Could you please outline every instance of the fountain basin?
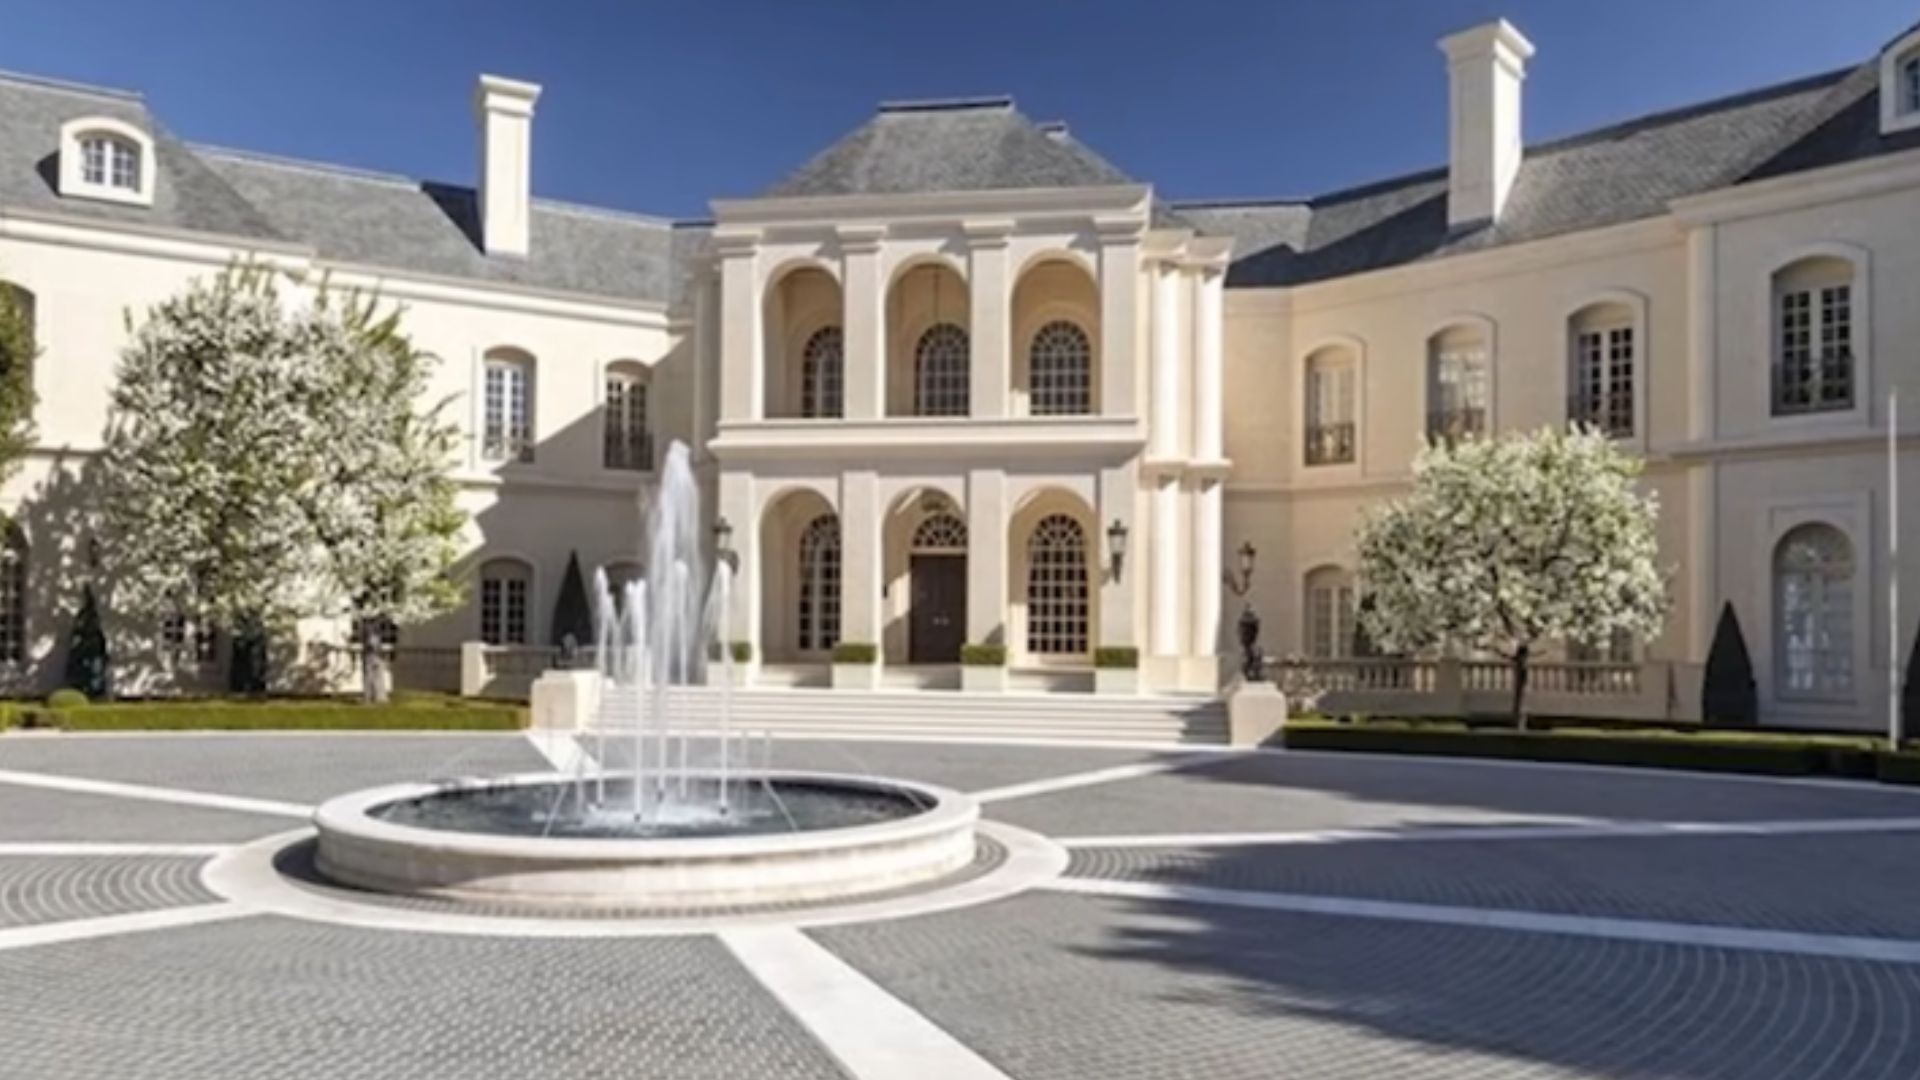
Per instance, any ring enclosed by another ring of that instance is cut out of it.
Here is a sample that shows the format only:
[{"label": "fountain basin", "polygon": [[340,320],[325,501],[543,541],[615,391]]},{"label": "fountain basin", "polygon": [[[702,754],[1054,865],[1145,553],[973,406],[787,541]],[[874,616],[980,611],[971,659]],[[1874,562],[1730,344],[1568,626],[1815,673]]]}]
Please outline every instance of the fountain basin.
[{"label": "fountain basin", "polygon": [[901,817],[787,831],[628,838],[516,835],[387,820],[397,806],[519,789],[554,790],[573,779],[557,773],[527,774],[480,782],[416,783],[387,786],[340,796],[321,805],[315,813],[318,871],[341,884],[380,892],[448,896],[467,900],[572,906],[687,908],[754,906],[837,900],[932,881],[961,869],[974,858],[978,805],[969,797],[949,789],[884,779],[820,773],[768,772],[745,778],[775,786],[845,792],[856,804],[903,802]]}]

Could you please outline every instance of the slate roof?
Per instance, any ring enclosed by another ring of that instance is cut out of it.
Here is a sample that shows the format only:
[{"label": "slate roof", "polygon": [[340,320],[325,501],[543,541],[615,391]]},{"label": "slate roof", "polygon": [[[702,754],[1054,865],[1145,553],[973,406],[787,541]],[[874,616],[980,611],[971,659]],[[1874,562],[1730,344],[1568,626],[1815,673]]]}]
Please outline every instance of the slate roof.
[{"label": "slate roof", "polygon": [[627,300],[667,303],[674,286],[671,228],[667,221],[534,199],[528,257],[487,256],[480,247],[477,196],[471,188],[259,156],[208,147],[193,148],[237,193],[262,210],[280,232],[314,247],[323,259],[439,276],[525,286]]}]

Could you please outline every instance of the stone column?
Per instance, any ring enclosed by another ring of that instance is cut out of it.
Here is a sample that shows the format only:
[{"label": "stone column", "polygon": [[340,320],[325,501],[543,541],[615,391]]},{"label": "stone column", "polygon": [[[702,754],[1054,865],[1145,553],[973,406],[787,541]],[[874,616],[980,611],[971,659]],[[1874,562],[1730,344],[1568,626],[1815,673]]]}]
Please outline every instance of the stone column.
[{"label": "stone column", "polygon": [[1093,644],[1097,646],[1136,646],[1139,641],[1139,616],[1136,585],[1143,573],[1138,558],[1127,561],[1119,575],[1114,575],[1106,529],[1116,520],[1129,529],[1129,537],[1136,543],[1141,534],[1138,508],[1140,479],[1137,464],[1129,463],[1100,470],[1098,508],[1093,536],[1088,538],[1089,549],[1094,565],[1100,600],[1097,626]]},{"label": "stone column", "polygon": [[970,415],[976,418],[996,419],[1008,416],[1011,390],[1011,289],[1008,238],[1013,226],[1010,222],[967,222],[964,229],[968,239],[971,324]]},{"label": "stone column", "polygon": [[751,473],[729,468],[719,473],[717,515],[726,519],[731,529],[731,545],[734,553],[735,573],[731,596],[730,633],[732,639],[752,643],[755,666],[764,660],[764,645],[761,634],[762,580],[761,523],[755,507],[754,481]]},{"label": "stone column", "polygon": [[1181,389],[1181,361],[1178,293],[1181,271],[1174,262],[1163,260],[1155,263],[1150,273],[1152,284],[1151,378],[1153,393],[1150,409],[1149,458],[1158,461],[1170,461],[1179,456]]},{"label": "stone column", "polygon": [[1223,268],[1211,265],[1201,267],[1193,276],[1194,367],[1193,384],[1192,456],[1196,461],[1210,463],[1221,460],[1224,452],[1222,431],[1223,419]]},{"label": "stone column", "polygon": [[1221,612],[1223,541],[1223,476],[1201,474],[1196,477],[1191,503],[1191,548],[1188,559],[1190,571],[1189,602],[1191,606],[1190,651],[1193,655],[1207,657],[1216,655],[1219,649],[1219,628]]},{"label": "stone column", "polygon": [[844,415],[850,419],[875,419],[884,416],[886,391],[885,302],[887,287],[880,259],[883,226],[842,226],[838,231],[842,257]]},{"label": "stone column", "polygon": [[757,232],[722,232],[715,235],[715,252],[720,264],[721,292],[721,369],[720,421],[751,421],[764,415],[763,321],[759,277]]},{"label": "stone column", "polygon": [[850,471],[843,474],[841,482],[839,518],[841,531],[841,641],[880,645],[883,615],[881,606],[882,562],[882,521],[884,509],[881,505],[877,473],[870,471]]},{"label": "stone column", "polygon": [[969,473],[967,497],[968,561],[967,642],[1011,645],[1007,626],[1010,516],[1006,498],[1006,473],[997,469],[981,469]]},{"label": "stone column", "polygon": [[1180,583],[1180,487],[1177,473],[1167,471],[1153,477],[1151,517],[1152,534],[1148,552],[1151,572],[1149,653],[1158,657],[1171,657],[1181,654],[1179,589]]},{"label": "stone column", "polygon": [[1138,380],[1139,294],[1141,223],[1128,217],[1096,221],[1100,246],[1099,283],[1101,308],[1100,414],[1110,417],[1133,417],[1137,415]]}]

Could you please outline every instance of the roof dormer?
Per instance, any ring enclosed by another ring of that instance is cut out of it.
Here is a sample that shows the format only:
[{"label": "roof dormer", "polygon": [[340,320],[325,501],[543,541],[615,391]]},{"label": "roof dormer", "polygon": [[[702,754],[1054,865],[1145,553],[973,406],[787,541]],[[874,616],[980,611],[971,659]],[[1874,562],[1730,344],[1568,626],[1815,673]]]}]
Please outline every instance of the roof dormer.
[{"label": "roof dormer", "polygon": [[156,171],[152,137],[135,126],[113,118],[93,116],[73,119],[61,125],[59,154],[59,191],[63,197],[82,198],[141,206],[153,205]]},{"label": "roof dormer", "polygon": [[1920,26],[1916,26],[1882,51],[1880,66],[1881,134],[1890,135],[1902,131],[1920,128]]}]

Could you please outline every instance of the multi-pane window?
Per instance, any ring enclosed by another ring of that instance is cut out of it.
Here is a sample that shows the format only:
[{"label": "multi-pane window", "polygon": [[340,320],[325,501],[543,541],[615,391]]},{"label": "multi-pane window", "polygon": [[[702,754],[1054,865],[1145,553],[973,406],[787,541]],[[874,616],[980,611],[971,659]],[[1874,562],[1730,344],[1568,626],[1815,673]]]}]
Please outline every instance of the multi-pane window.
[{"label": "multi-pane window", "polygon": [[82,178],[88,184],[116,188],[129,191],[138,191],[140,186],[140,147],[129,140],[108,135],[98,134],[83,137],[80,142],[82,161]]},{"label": "multi-pane window", "polygon": [[488,460],[530,462],[534,459],[532,417],[532,373],[530,364],[514,359],[490,358],[485,365],[483,453]]},{"label": "multi-pane window", "polygon": [[1634,662],[1634,639],[1632,633],[1622,630],[1615,630],[1604,640],[1599,642],[1571,640],[1567,642],[1565,650],[1569,662],[1584,663],[1628,664]]},{"label": "multi-pane window", "polygon": [[940,552],[964,552],[967,547],[967,532],[965,524],[956,515],[942,511],[933,514],[923,520],[915,530],[912,540],[912,549],[917,552],[935,551]]},{"label": "multi-pane window", "polygon": [[1353,463],[1356,458],[1355,367],[1346,353],[1336,350],[1309,357],[1306,371],[1304,432],[1305,462],[1308,466]]},{"label": "multi-pane window", "polygon": [[1776,416],[1850,409],[1854,404],[1853,287],[1850,265],[1835,259],[1814,259],[1783,271],[1776,287],[1772,411]]},{"label": "multi-pane window", "polygon": [[1088,652],[1089,594],[1085,532],[1077,521],[1066,514],[1053,514],[1042,519],[1035,527],[1028,546],[1028,576],[1026,596],[1026,636],[1028,653],[1045,656],[1076,656]]},{"label": "multi-pane window", "polygon": [[1821,523],[1797,527],[1782,539],[1774,555],[1776,682],[1782,696],[1849,698],[1853,691],[1853,588],[1854,564],[1850,542],[1837,530]]},{"label": "multi-pane window", "polygon": [[796,600],[797,646],[803,653],[831,650],[839,642],[841,597],[841,538],[838,518],[832,514],[822,514],[809,523],[801,535],[799,550],[799,576]]},{"label": "multi-pane window", "polygon": [[1081,415],[1091,412],[1092,391],[1091,380],[1092,354],[1089,336],[1077,324],[1065,320],[1046,323],[1034,336],[1029,355],[1030,409],[1031,415]]},{"label": "multi-pane window", "polygon": [[1486,434],[1488,428],[1489,376],[1488,352],[1485,340],[1473,334],[1450,333],[1434,340],[1430,359],[1428,436],[1436,440],[1453,440]]},{"label": "multi-pane window", "polygon": [[494,559],[482,566],[480,596],[480,639],[488,645],[526,645],[529,640],[530,571],[525,564],[513,559]]},{"label": "multi-pane window", "polygon": [[1308,655],[1321,659],[1344,659],[1353,655],[1356,621],[1355,591],[1350,575],[1335,568],[1324,568],[1308,575],[1306,586],[1305,639]]},{"label": "multi-pane window", "polygon": [[969,339],[966,331],[953,323],[938,323],[927,330],[920,338],[915,351],[915,414],[922,416],[966,416],[969,411]]},{"label": "multi-pane window", "polygon": [[604,434],[604,463],[607,468],[644,471],[653,468],[653,450],[648,418],[648,387],[645,375],[636,369],[617,368],[609,370],[605,383]]},{"label": "multi-pane window", "polygon": [[15,527],[8,529],[0,545],[0,663],[17,664],[25,661],[27,640],[28,563],[29,551],[24,535]]},{"label": "multi-pane window", "polygon": [[1920,112],[1920,54],[1909,58],[1903,63],[1901,80],[1904,111],[1909,113]]},{"label": "multi-pane window", "polygon": [[1572,390],[1568,413],[1570,422],[1596,428],[1618,439],[1634,435],[1636,346],[1634,327],[1629,323],[1589,321],[1576,326],[1573,337]]},{"label": "multi-pane window", "polygon": [[194,618],[185,611],[175,610],[162,620],[162,642],[169,654],[180,661],[205,666],[216,664],[218,657],[217,639],[213,627],[206,621]]},{"label": "multi-pane window", "polygon": [[804,418],[838,418],[843,414],[844,398],[844,340],[842,328],[829,325],[816,331],[807,340],[802,351],[801,392],[800,415]]}]

